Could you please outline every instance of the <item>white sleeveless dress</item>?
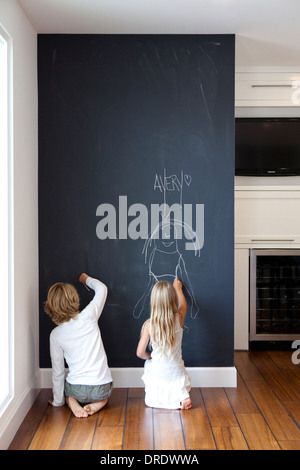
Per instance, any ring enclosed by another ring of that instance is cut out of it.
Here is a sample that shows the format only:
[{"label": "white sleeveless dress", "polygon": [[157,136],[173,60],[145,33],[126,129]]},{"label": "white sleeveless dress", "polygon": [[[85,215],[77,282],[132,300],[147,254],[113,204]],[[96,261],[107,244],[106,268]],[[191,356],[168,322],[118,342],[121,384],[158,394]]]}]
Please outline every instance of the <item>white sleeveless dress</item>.
[{"label": "white sleeveless dress", "polygon": [[191,379],[185,368],[182,356],[182,339],[183,331],[180,325],[178,315],[176,316],[175,333],[176,338],[172,357],[161,353],[156,344],[152,344],[152,348],[151,359],[145,361],[144,368],[144,372],[142,379],[145,385],[145,404],[150,407],[156,408],[173,409],[181,408],[181,402],[189,397]]}]

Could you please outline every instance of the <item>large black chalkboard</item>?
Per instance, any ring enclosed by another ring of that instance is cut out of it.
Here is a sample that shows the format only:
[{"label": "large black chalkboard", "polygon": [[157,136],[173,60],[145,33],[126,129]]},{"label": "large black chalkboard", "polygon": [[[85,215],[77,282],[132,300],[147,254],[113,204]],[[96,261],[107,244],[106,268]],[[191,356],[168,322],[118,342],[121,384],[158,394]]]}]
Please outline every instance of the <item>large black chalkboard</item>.
[{"label": "large black chalkboard", "polygon": [[[183,279],[189,306],[183,342],[183,355],[186,366],[233,366],[233,306],[234,180],[234,35],[38,35],[39,158],[40,367],[51,367],[48,339],[54,325],[43,311],[43,305],[50,285],[58,281],[72,282],[78,288],[83,308],[93,295],[77,282],[81,271],[105,281],[109,291],[107,303],[99,323],[110,367],[143,366],[135,354],[141,326],[149,314],[147,293],[155,280],[166,276],[171,282],[175,273]],[[164,209],[172,208],[169,219],[165,219],[167,212],[162,212],[162,218],[157,220],[157,208],[165,202]]]}]

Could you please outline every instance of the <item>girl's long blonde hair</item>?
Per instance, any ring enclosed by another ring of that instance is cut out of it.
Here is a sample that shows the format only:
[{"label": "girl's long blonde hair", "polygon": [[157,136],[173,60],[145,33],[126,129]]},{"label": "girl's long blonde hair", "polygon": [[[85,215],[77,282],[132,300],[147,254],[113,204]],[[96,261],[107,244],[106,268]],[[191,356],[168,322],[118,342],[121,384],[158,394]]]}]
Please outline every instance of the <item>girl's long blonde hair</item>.
[{"label": "girl's long blonde hair", "polygon": [[149,324],[150,342],[151,343],[155,342],[162,353],[172,356],[172,352],[175,342],[175,322],[177,310],[177,296],[173,285],[166,281],[158,281],[152,289],[150,305],[151,307],[151,312]]}]

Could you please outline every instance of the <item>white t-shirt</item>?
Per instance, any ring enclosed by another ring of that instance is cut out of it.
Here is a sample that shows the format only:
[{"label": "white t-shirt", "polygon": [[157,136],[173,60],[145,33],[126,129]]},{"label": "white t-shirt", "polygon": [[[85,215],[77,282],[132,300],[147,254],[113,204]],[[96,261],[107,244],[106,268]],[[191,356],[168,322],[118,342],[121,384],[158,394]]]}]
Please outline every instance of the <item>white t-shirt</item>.
[{"label": "white t-shirt", "polygon": [[104,348],[98,323],[98,320],[104,307],[107,295],[107,287],[99,280],[88,277],[86,281],[86,285],[95,291],[94,299],[74,318],[55,327],[50,334],[50,351],[52,366],[53,406],[62,406],[65,402],[64,391],[65,369],[64,357],[68,365],[69,371],[67,377],[67,381],[71,384],[99,385],[111,382],[112,378],[107,362],[107,357]]}]

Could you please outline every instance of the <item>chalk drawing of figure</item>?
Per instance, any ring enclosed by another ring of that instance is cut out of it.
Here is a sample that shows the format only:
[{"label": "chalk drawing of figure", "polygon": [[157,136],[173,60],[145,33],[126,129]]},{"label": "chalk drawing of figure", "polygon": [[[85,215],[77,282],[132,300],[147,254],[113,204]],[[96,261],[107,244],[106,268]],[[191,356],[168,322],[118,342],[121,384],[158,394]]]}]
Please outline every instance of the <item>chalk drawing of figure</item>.
[{"label": "chalk drawing of figure", "polygon": [[[133,317],[138,318],[143,314],[145,307],[148,311],[151,291],[155,283],[160,280],[167,280],[172,283],[176,276],[181,280],[187,292],[191,306],[191,311],[190,315],[192,319],[195,319],[199,311],[199,308],[195,299],[193,291],[186,268],[183,256],[178,247],[178,231],[184,229],[186,233],[193,242],[195,255],[200,256],[199,241],[195,232],[186,224],[183,221],[174,219],[172,222],[168,217],[160,223],[155,229],[151,235],[146,241],[143,250],[145,257],[145,262],[148,262],[148,271],[149,277],[148,284],[143,295],[136,304],[133,311]],[[168,265],[168,272],[165,272],[164,265]],[[158,238],[158,232],[165,235]],[[170,225],[173,231],[173,236],[171,236]],[[165,234],[168,233],[169,239]]]}]

